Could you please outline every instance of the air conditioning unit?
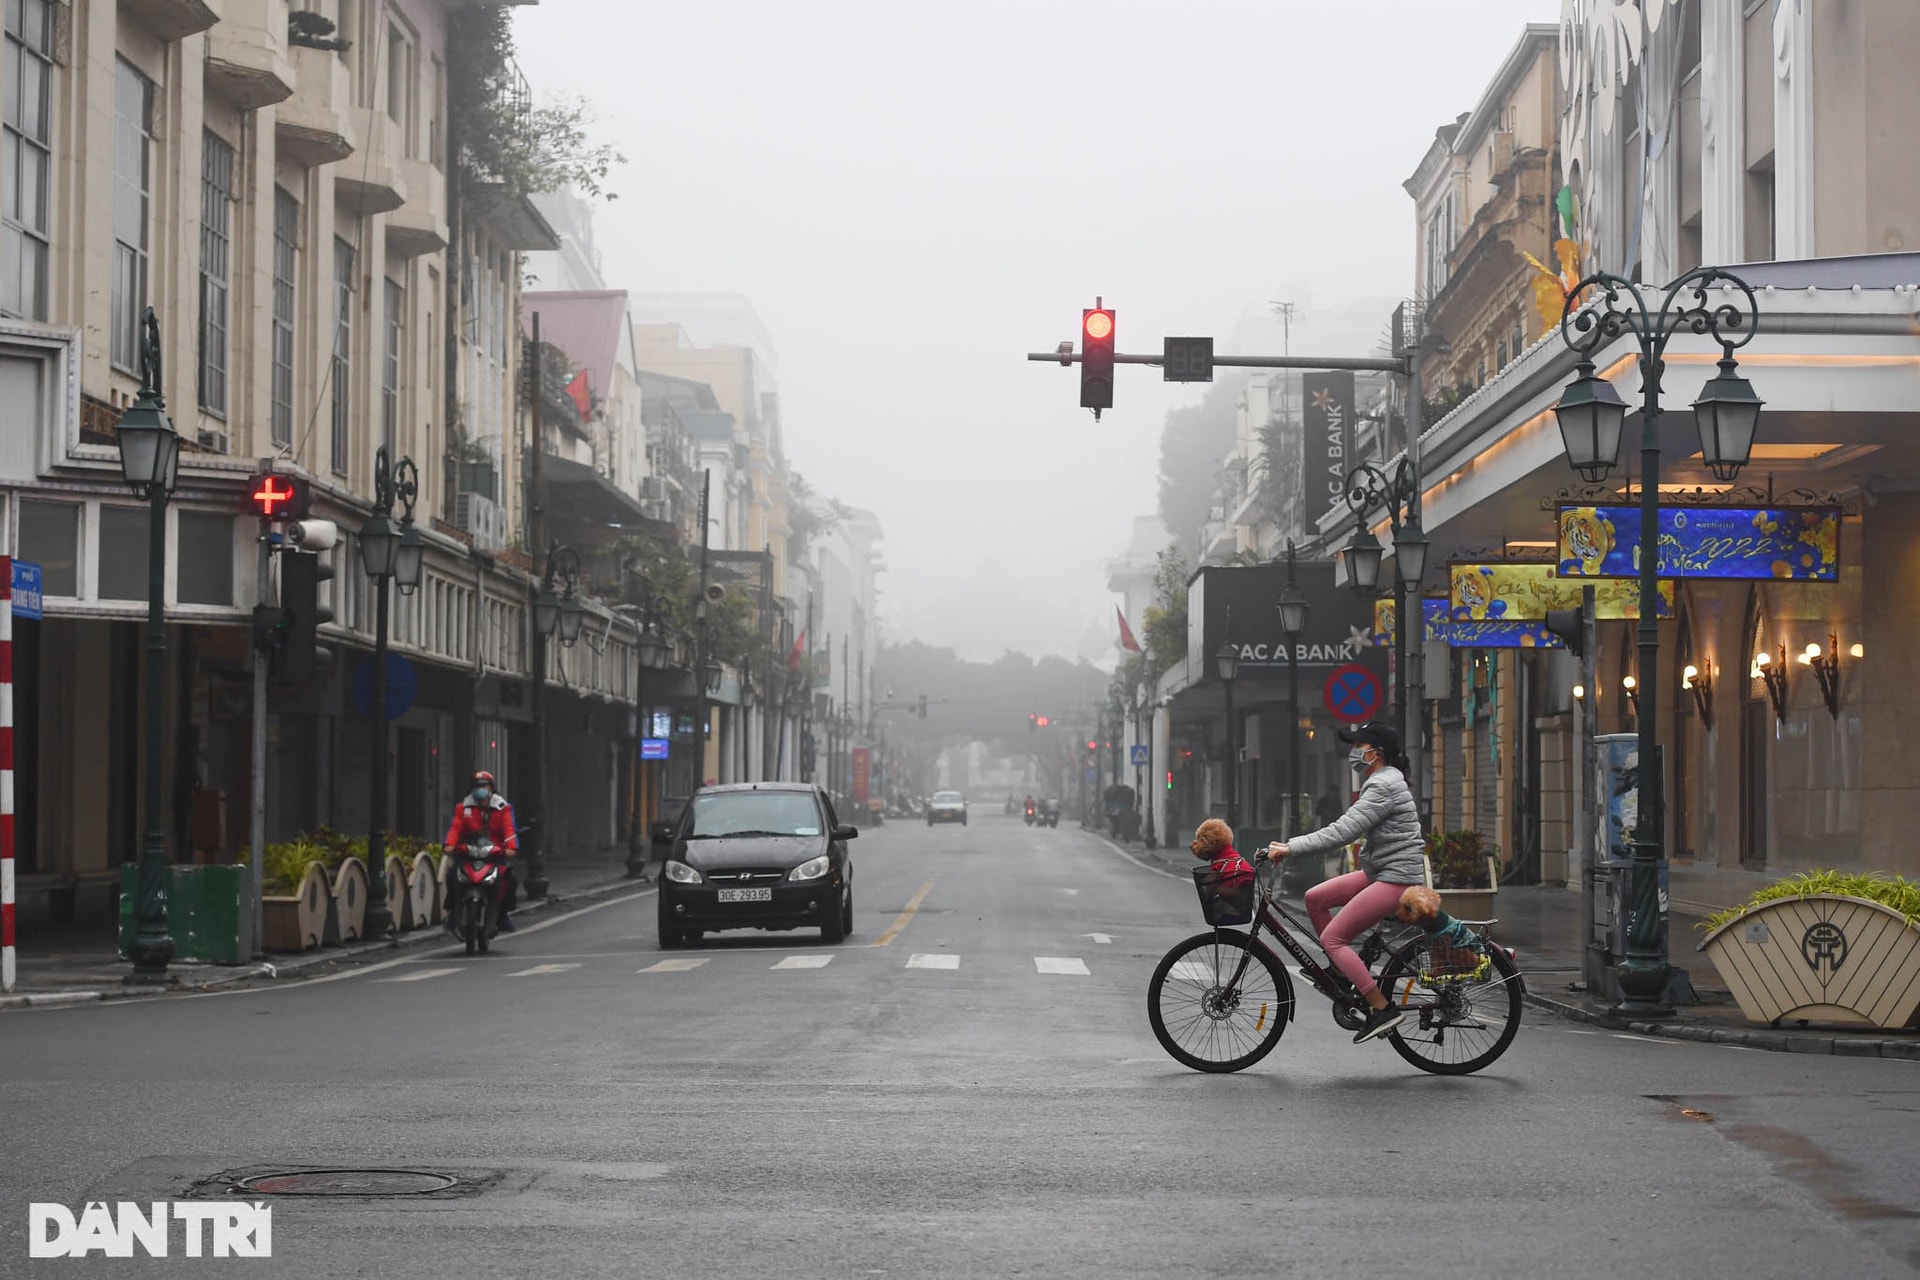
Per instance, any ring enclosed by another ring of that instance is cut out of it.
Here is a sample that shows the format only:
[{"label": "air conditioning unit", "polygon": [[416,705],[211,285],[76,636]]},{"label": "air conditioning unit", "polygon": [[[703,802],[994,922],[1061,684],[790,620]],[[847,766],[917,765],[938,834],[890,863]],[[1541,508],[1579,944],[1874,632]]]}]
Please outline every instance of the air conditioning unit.
[{"label": "air conditioning unit", "polygon": [[201,449],[224,454],[232,452],[230,438],[227,433],[213,430],[198,430],[197,435],[197,442]]},{"label": "air conditioning unit", "polygon": [[644,502],[666,502],[670,497],[667,478],[663,476],[646,476],[641,481],[641,497]]},{"label": "air conditioning unit", "polygon": [[643,501],[641,505],[642,511],[646,518],[664,523],[671,520],[671,505],[665,501]]},{"label": "air conditioning unit", "polygon": [[477,549],[490,552],[504,549],[506,545],[506,534],[504,514],[498,504],[483,494],[465,492],[455,495],[455,525],[472,536]]}]

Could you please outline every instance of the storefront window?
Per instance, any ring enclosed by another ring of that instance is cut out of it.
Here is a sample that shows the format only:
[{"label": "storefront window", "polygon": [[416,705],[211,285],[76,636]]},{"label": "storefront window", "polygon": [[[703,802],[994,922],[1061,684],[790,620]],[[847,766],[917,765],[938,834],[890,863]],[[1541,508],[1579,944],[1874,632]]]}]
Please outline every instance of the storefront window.
[{"label": "storefront window", "polygon": [[44,595],[73,598],[79,595],[77,570],[80,506],[71,504],[25,500],[21,502],[17,553],[20,559],[41,565]]},{"label": "storefront window", "polygon": [[177,599],[184,604],[231,606],[234,602],[234,517],[221,513],[181,511],[178,518],[178,568]]},{"label": "storefront window", "polygon": [[102,504],[99,514],[98,598],[105,600],[130,600],[145,601],[148,597],[149,544],[150,510],[146,507],[131,507]]}]

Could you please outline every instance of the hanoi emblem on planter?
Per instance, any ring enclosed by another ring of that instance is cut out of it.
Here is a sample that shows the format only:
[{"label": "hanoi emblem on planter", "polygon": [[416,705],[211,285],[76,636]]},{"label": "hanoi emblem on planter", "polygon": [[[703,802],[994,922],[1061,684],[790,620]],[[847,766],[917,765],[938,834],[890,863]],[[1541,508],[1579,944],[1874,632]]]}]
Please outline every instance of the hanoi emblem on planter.
[{"label": "hanoi emblem on planter", "polygon": [[1823,981],[1830,980],[1844,963],[1849,948],[1844,931],[1829,921],[1821,921],[1810,926],[1803,935],[1801,950],[1808,964]]}]

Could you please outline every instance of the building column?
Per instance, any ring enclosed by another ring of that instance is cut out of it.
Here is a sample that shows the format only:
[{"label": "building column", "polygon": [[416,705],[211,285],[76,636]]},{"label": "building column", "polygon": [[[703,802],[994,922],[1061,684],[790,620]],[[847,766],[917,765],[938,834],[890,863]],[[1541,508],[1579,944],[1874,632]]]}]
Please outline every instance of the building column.
[{"label": "building column", "polygon": [[1784,0],[1776,6],[1773,21],[1773,84],[1775,127],[1775,257],[1782,260],[1813,257],[1816,249],[1813,218],[1816,172],[1813,159],[1813,59],[1812,18],[1806,0]]},{"label": "building column", "polygon": [[1744,257],[1743,200],[1744,162],[1744,98],[1743,19],[1739,5],[1702,4],[1702,60],[1700,80],[1702,235],[1703,262],[1711,264],[1742,261]]}]

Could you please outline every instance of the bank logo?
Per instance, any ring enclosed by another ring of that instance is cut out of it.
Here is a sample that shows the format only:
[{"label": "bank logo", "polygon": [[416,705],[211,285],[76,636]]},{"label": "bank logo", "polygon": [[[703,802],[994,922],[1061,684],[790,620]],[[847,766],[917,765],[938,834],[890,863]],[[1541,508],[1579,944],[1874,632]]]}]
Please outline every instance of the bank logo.
[{"label": "bank logo", "polygon": [[1848,944],[1844,931],[1829,921],[1820,921],[1810,926],[1803,935],[1801,949],[1806,962],[1823,981],[1830,981],[1844,963],[1848,953]]},{"label": "bank logo", "polygon": [[[149,1258],[271,1258],[271,1208],[261,1203],[190,1202],[181,1203],[153,1202],[147,1205],[123,1201],[110,1208],[105,1202],[88,1202],[77,1215],[65,1204],[35,1202],[30,1205],[29,1257],[36,1258],[84,1258],[96,1253],[104,1258],[131,1259],[139,1248]],[[177,1234],[180,1252],[171,1252]]]}]

